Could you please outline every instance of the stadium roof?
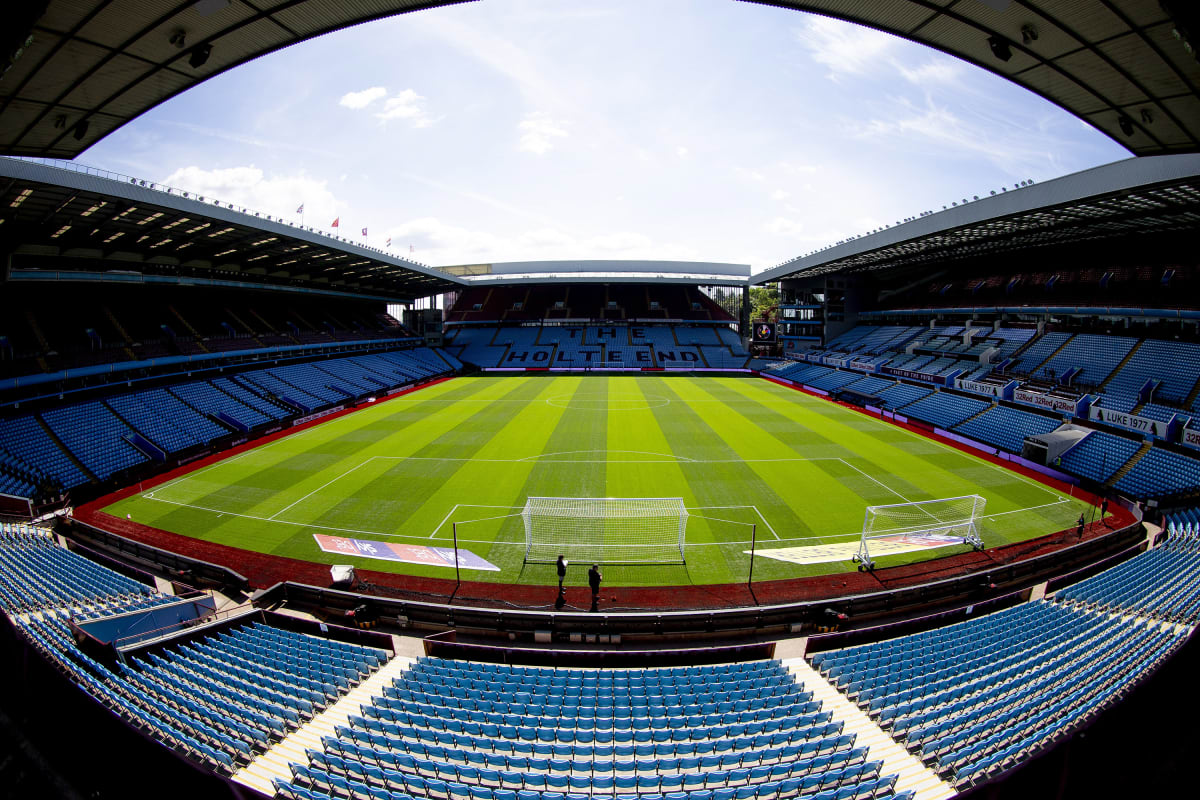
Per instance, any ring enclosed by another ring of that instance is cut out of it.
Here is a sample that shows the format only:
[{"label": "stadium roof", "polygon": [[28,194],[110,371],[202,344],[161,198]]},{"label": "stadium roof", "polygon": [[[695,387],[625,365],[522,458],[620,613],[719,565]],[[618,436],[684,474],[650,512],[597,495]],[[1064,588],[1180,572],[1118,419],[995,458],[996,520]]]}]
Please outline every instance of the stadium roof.
[{"label": "stadium roof", "polygon": [[462,285],[460,279],[394,256],[217,200],[130,178],[119,181],[78,168],[72,169],[0,157],[0,255],[7,257],[9,279],[133,280],[202,284],[207,282],[315,292],[336,292],[391,301],[406,301],[436,294]]},{"label": "stadium roof", "polygon": [[931,263],[948,263],[985,255],[1019,251],[1047,245],[1084,242],[1200,229],[1200,155],[1189,154],[1125,160],[980,199],[845,242],[754,275],[750,282],[758,284],[789,278],[806,278],[832,273],[848,274],[885,271]]},{"label": "stadium roof", "polygon": [[[259,56],[324,33],[379,18],[463,0],[262,0],[254,4],[242,0],[23,0],[6,9],[0,37],[0,69],[11,66],[0,78],[0,154],[71,158],[128,121],[199,82]],[[767,5],[806,10],[872,26],[952,54],[1018,83],[1066,109],[1140,155],[1200,151],[1200,65],[1191,51],[1200,41],[1200,13],[1194,0],[971,0],[756,0]]]},{"label": "stadium roof", "polygon": [[749,265],[709,262],[642,260],[551,260],[545,261],[509,262],[441,267],[445,272],[466,278],[471,284],[502,285],[554,282],[559,283],[676,283],[692,285],[746,285],[751,273]]}]

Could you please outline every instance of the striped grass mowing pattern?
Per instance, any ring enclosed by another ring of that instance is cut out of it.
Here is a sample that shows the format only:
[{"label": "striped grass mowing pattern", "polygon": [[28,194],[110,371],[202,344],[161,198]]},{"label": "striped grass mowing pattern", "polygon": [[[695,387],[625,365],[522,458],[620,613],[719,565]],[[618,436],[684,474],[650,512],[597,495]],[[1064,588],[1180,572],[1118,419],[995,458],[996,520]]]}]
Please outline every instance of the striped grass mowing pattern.
[{"label": "striped grass mowing pattern", "polygon": [[[221,461],[107,507],[109,513],[169,531],[254,551],[325,563],[353,563],[367,569],[452,578],[452,569],[322,553],[313,533],[408,544],[448,546],[456,522],[460,545],[500,567],[500,572],[464,571],[464,578],[528,584],[555,584],[553,565],[523,565],[524,531],[518,514],[528,496],[681,497],[689,510],[686,565],[607,567],[606,586],[680,585],[745,581],[752,524],[756,527],[759,549],[823,544],[857,537],[866,506],[979,493],[988,499],[984,544],[996,547],[1072,526],[1084,505],[1049,488],[960,451],[873,418],[768,382],[746,378],[540,376],[460,378],[371,406]],[[755,566],[756,581],[852,571],[850,562],[801,566],[762,557]],[[952,547],[879,559],[883,567],[958,552]],[[585,564],[571,568],[568,583],[586,584]]]}]

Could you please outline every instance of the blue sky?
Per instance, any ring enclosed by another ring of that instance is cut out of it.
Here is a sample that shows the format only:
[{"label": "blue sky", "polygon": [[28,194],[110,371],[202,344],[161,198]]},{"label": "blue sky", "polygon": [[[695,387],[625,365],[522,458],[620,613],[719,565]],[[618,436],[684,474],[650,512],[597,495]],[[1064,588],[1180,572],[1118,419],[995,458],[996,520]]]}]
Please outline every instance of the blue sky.
[{"label": "blue sky", "polygon": [[935,51],[874,31],[812,15],[727,0],[593,0],[488,0],[377,21],[289,48],[228,72],[156,108],[86,152],[79,161],[195,191],[300,221],[295,209],[303,203],[305,224],[323,229],[340,217],[342,232],[382,248],[390,236],[394,253],[435,265],[542,259],[644,258],[747,262],[757,271],[852,235],[1027,179],[1041,181],[1129,156],[1123,148],[1060,109],[997,77]]}]

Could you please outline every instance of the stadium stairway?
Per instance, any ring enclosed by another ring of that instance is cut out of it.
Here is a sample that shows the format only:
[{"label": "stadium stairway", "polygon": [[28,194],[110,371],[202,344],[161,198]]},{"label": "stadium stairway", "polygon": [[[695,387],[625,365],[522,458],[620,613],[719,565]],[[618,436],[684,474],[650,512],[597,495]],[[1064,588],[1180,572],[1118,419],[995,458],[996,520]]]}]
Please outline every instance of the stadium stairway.
[{"label": "stadium stairway", "polygon": [[1200,379],[1199,377],[1182,405],[1186,408],[1195,408],[1197,399],[1200,395]]},{"label": "stadium stairway", "polygon": [[391,686],[393,678],[399,678],[416,660],[405,656],[396,656],[331,706],[287,735],[234,774],[233,780],[258,791],[269,797],[276,794],[272,778],[293,779],[289,763],[309,764],[305,749],[321,751],[323,747],[321,740],[322,736],[336,737],[336,726],[348,726],[350,716],[360,714],[362,704],[370,704],[373,695],[382,695],[385,686]]},{"label": "stadium stairway", "polygon": [[39,414],[33,414],[33,418],[44,431],[49,438],[67,457],[76,468],[91,481],[98,481],[98,477],[89,469],[84,464],[71,450]]},{"label": "stadium stairway", "polygon": [[1113,486],[1121,479],[1132,470],[1135,465],[1148,453],[1152,446],[1152,442],[1148,440],[1143,442],[1141,446],[1125,464],[1124,464],[1105,482],[1105,486]]},{"label": "stadium stairway", "polygon": [[194,337],[195,342],[202,352],[210,352],[203,342],[203,337],[173,305],[168,305],[167,309],[181,324],[190,336]]},{"label": "stadium stairway", "polygon": [[997,403],[993,402],[975,414],[955,426],[957,428],[981,416],[996,407]]},{"label": "stadium stairway", "polygon": [[1036,375],[1040,369],[1057,357],[1076,337],[1072,334],[1060,344],[1061,345],[1035,366],[1032,365],[1024,371],[1030,375]]},{"label": "stadium stairway", "polygon": [[1111,381],[1125,368],[1146,341],[1146,339],[1140,339],[1129,351],[1125,356],[1105,378],[1099,385],[1100,390],[1106,388]]},{"label": "stadium stairway", "polygon": [[894,791],[898,794],[911,789],[914,793],[914,800],[942,800],[956,794],[955,789],[944,781],[918,759],[898,744],[860,709],[827,681],[822,674],[801,658],[783,658],[781,663],[791,672],[795,680],[813,693],[813,700],[822,702],[822,709],[832,712],[834,721],[843,721],[843,732],[856,734],[855,745],[869,747],[868,760],[883,760],[880,775],[899,775]]}]

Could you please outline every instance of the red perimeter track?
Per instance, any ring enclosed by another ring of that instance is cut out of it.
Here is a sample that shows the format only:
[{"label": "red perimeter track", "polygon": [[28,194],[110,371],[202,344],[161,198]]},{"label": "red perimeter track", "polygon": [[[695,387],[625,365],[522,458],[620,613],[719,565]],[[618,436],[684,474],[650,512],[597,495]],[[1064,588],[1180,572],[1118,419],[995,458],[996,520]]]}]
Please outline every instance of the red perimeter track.
[{"label": "red perimeter track", "polygon": [[[1046,554],[1078,542],[1073,528],[1012,545],[862,573],[858,572],[754,583],[753,595],[744,584],[688,585],[660,587],[605,587],[602,592],[603,604],[624,608],[653,608],[683,610],[753,606],[808,601],[904,588],[979,571]],[[227,567],[247,577],[252,587],[265,588],[285,580],[322,587],[330,584],[329,565],[265,554],[195,539],[107,514],[101,508],[229,457],[359,409],[352,408],[224,450],[78,507],[73,515],[81,521],[149,545]],[[456,593],[453,579],[421,577],[359,569],[358,578],[376,585],[419,595],[413,599],[446,600],[453,595],[461,604],[545,607],[551,587],[465,581]],[[1025,476],[1096,506],[1100,500],[1094,494],[906,423],[887,421]],[[1107,526],[1098,520],[1086,527],[1085,539],[1133,524],[1136,518],[1117,504],[1112,504]],[[590,590],[586,587],[567,587],[566,603],[582,609],[590,605]],[[759,376],[774,383],[837,402],[797,386]],[[443,378],[394,395],[398,397],[452,378]],[[876,418],[863,408],[839,402],[843,406]]]}]

